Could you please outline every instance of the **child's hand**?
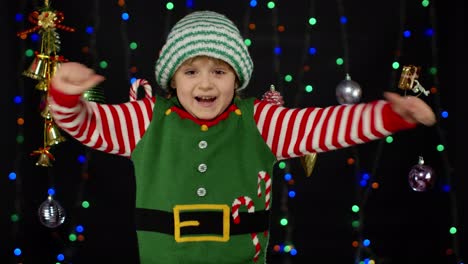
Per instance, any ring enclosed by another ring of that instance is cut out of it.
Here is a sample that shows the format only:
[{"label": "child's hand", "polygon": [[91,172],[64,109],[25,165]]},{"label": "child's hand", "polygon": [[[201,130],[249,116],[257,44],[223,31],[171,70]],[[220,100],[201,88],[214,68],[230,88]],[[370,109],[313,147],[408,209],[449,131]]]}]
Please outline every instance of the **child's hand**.
[{"label": "child's hand", "polygon": [[51,85],[57,90],[65,94],[74,95],[82,94],[84,92],[94,87],[105,79],[103,76],[97,74],[91,69],[82,64],[74,62],[65,62],[67,63],[62,63],[54,75],[51,80]]},{"label": "child's hand", "polygon": [[431,126],[435,124],[436,120],[435,115],[431,108],[424,101],[417,97],[413,96],[400,96],[399,94],[390,92],[384,92],[384,98],[391,103],[392,109],[408,122],[415,123],[420,123],[427,126]]}]

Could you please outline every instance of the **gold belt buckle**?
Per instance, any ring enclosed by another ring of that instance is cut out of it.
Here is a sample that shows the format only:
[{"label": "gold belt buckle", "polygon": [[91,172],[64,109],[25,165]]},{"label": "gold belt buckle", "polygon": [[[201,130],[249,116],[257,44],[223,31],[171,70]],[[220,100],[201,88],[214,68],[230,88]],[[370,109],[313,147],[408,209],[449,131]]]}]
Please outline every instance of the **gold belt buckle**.
[{"label": "gold belt buckle", "polygon": [[[212,241],[225,242],[229,240],[230,236],[230,208],[228,205],[218,204],[192,204],[188,205],[177,205],[173,208],[174,218],[174,236],[176,242],[189,242]],[[192,236],[181,237],[180,230],[181,228],[189,226],[199,226],[200,222],[196,220],[180,221],[180,212],[183,211],[223,211],[223,236],[210,235]]]}]

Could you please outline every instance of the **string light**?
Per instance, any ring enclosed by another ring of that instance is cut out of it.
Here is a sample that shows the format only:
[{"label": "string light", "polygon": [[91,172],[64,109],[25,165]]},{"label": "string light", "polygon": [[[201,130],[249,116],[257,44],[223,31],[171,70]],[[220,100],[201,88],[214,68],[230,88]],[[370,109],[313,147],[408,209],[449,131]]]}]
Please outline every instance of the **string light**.
[{"label": "string light", "polygon": [[166,5],[166,9],[169,10],[173,10],[175,6],[173,2],[168,2]]},{"label": "string light", "polygon": [[193,9],[194,7],[194,0],[186,0],[186,7],[190,9]]},{"label": "string light", "polygon": [[[364,208],[368,199],[368,192],[371,188],[369,182],[374,182],[373,178],[374,172],[370,173],[362,172],[360,158],[359,154],[357,150],[358,146],[354,146],[350,148],[352,155],[346,161],[348,165],[353,166],[354,170],[354,174],[357,179],[357,185],[356,200],[357,204],[352,205],[351,210],[354,214],[351,224],[355,231],[352,245],[355,250],[355,263],[360,263],[362,260],[375,255],[372,249],[369,248],[370,242],[364,238],[365,227],[363,224],[365,220]],[[335,62],[337,66],[342,68],[347,75],[351,72],[350,68],[349,45],[347,27],[348,19],[345,13],[345,8],[342,0],[337,0],[337,5],[341,34],[343,56],[336,58]],[[387,140],[391,140],[391,137],[386,137]]]},{"label": "string light", "polygon": [[[24,166],[23,164],[25,152],[24,147],[24,141],[25,123],[30,120],[25,120],[26,108],[24,101],[25,95],[25,84],[23,78],[17,78],[16,86],[17,88],[16,94],[13,98],[13,102],[17,110],[16,117],[16,125],[17,133],[15,138],[16,142],[15,156],[13,162],[12,171],[9,172],[8,177],[12,184],[13,188],[13,203],[8,212],[10,224],[11,224],[10,233],[12,250],[8,254],[9,256],[13,255],[16,262],[23,262],[23,256],[22,248],[25,243],[24,239],[21,235],[21,230],[24,228],[23,221],[24,216],[22,199],[23,183],[23,176]],[[31,57],[34,53],[31,49],[27,49],[25,41],[20,41],[18,46],[21,56],[19,57],[18,66],[23,70],[26,66],[26,58]],[[20,31],[25,31],[25,17],[23,13],[18,13],[14,16]],[[22,34],[19,39],[25,40],[27,36]],[[6,248],[2,248],[1,250],[6,250]]]}]

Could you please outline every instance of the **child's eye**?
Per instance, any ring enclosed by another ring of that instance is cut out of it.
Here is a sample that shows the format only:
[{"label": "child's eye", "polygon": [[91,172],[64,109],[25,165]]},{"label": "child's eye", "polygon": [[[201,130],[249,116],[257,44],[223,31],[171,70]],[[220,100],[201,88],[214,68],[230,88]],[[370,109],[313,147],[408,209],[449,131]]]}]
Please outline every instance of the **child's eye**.
[{"label": "child's eye", "polygon": [[227,72],[223,70],[215,70],[215,72],[214,70],[215,74],[220,75],[224,74]]},{"label": "child's eye", "polygon": [[195,74],[195,70],[186,70],[184,73],[187,75],[194,75]]}]

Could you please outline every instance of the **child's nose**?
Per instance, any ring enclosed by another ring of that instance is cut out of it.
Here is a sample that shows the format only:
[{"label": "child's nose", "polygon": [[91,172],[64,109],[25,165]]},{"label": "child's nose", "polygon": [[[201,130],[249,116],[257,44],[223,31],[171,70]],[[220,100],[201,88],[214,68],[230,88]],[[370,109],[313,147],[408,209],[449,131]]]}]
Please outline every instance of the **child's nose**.
[{"label": "child's nose", "polygon": [[200,88],[205,90],[213,88],[212,87],[212,81],[210,76],[208,75],[210,74],[204,74],[201,76],[200,83]]}]

